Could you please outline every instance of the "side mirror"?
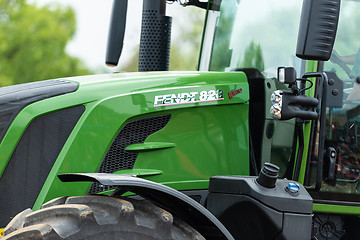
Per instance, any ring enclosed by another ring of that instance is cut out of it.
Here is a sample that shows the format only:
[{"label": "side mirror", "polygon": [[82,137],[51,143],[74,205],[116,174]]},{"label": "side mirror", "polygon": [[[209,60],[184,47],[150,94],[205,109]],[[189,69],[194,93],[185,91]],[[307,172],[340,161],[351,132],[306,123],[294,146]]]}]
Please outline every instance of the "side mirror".
[{"label": "side mirror", "polygon": [[307,60],[319,60],[326,61],[330,59],[336,35],[339,17],[340,5],[340,0],[304,0],[303,3],[301,18],[299,30],[296,54],[299,58]]},{"label": "side mirror", "polygon": [[106,55],[106,65],[113,67],[118,65],[119,58],[121,54],[122,50],[125,31],[126,20],[128,0],[114,0],[113,5],[112,13],[108,38],[107,48]]}]

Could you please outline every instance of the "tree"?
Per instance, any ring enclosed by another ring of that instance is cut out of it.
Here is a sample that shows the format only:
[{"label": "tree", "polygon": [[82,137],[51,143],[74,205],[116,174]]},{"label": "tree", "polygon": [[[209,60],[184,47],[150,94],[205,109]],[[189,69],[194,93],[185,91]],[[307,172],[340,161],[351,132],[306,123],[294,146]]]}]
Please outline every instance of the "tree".
[{"label": "tree", "polygon": [[69,7],[51,6],[37,7],[36,5],[27,3],[26,0],[0,0],[0,86],[3,86],[40,80],[87,74],[91,73],[83,64],[79,59],[68,55],[65,51],[65,47],[75,32],[75,12]]},{"label": "tree", "polygon": [[214,45],[212,51],[212,55],[210,63],[210,70],[215,71],[224,71],[226,67],[229,67],[232,55],[232,51],[230,48],[230,43],[232,34],[233,25],[235,20],[236,12],[236,6],[234,1],[224,1],[221,5],[222,13],[219,18],[215,33],[214,40]]},{"label": "tree", "polygon": [[[348,79],[351,77],[353,78],[360,75],[360,46],[359,29],[358,24],[360,20],[359,9],[359,2],[344,1],[341,8],[339,23],[335,42],[334,47],[335,53],[334,51],[330,61],[324,62],[324,66],[326,71],[332,71],[336,72],[337,76],[342,79]],[[336,56],[341,57],[339,58],[345,57],[343,64],[345,64],[345,68],[348,67],[348,73],[344,70],[344,66],[340,66],[338,61],[336,61]],[[346,58],[352,58],[352,60],[345,61]]]},{"label": "tree", "polygon": [[[204,21],[205,14],[204,10],[198,8],[190,7],[184,8],[178,5],[179,12],[173,18],[173,24],[172,29],[179,28],[179,34],[171,38],[170,60],[169,69],[171,71],[183,71],[185,70],[192,71],[196,70],[196,67],[198,62],[200,45],[201,43],[201,37],[202,29]],[[133,55],[122,64],[120,61],[120,71],[137,72],[138,70],[138,66],[139,46],[133,51]],[[184,24],[184,19],[186,19],[186,24]]]},{"label": "tree", "polygon": [[243,62],[239,63],[238,65],[243,67],[244,68],[255,68],[262,72],[264,71],[264,64],[262,52],[260,44],[256,44],[252,41],[249,46],[245,51],[244,58]]}]

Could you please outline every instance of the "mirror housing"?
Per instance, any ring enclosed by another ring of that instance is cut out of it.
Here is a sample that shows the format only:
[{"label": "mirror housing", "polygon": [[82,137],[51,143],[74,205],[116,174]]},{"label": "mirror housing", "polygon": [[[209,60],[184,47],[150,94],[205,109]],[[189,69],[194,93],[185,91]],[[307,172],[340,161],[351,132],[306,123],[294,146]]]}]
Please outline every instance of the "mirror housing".
[{"label": "mirror housing", "polygon": [[340,0],[304,0],[303,4],[300,24],[298,38],[296,54],[299,58],[307,60],[317,60],[326,61],[330,59],[336,35],[339,17],[340,5]]},{"label": "mirror housing", "polygon": [[118,65],[118,63],[122,50],[124,38],[126,22],[128,0],[114,0],[113,5],[108,39],[105,64],[110,67],[114,67]]}]

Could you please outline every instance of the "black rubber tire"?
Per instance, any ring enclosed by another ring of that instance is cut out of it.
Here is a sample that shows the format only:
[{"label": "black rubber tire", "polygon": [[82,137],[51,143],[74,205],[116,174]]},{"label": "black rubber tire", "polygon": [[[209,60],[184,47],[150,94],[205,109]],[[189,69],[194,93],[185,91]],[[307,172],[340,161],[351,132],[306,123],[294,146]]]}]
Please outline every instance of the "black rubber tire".
[{"label": "black rubber tire", "polygon": [[71,239],[75,240],[79,239],[83,240],[88,239],[100,240],[157,239],[193,239],[200,240],[204,239],[198,232],[185,223],[178,219],[176,219],[168,212],[147,201],[140,201],[132,199],[121,199],[102,196],[78,196],[76,197],[64,197],[55,199],[43,205],[42,209],[34,212],[29,209],[25,210],[14,217],[4,230],[4,238],[1,240],[28,239],[34,240],[43,239]]}]

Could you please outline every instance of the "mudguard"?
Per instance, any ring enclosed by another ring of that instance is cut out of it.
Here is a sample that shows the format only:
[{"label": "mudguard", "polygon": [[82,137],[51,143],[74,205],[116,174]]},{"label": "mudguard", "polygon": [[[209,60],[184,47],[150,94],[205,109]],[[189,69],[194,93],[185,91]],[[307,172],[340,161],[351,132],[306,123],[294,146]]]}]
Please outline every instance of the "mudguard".
[{"label": "mudguard", "polygon": [[230,233],[216,217],[200,204],[186,195],[174,189],[158,183],[143,179],[128,175],[124,175],[100,173],[74,173],[70,174],[63,174],[57,175],[62,182],[82,182],[87,181],[94,182],[98,182],[103,185],[114,186],[118,186],[118,192],[123,193],[129,191],[139,195],[149,200],[175,215],[177,215],[203,235],[207,239],[227,239],[232,240],[234,239]]}]

